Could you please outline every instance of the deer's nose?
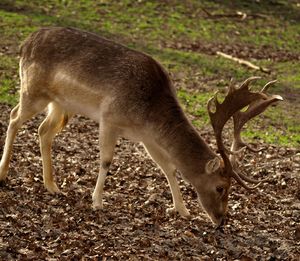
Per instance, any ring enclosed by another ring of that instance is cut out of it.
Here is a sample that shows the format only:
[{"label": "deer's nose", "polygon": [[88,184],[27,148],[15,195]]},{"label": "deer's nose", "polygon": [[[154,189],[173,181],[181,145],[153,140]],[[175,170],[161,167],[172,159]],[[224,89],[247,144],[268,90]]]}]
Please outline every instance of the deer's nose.
[{"label": "deer's nose", "polygon": [[224,216],[220,217],[218,221],[219,221],[217,224],[216,228],[219,229],[226,225],[228,221],[228,216],[226,215],[222,215]]}]

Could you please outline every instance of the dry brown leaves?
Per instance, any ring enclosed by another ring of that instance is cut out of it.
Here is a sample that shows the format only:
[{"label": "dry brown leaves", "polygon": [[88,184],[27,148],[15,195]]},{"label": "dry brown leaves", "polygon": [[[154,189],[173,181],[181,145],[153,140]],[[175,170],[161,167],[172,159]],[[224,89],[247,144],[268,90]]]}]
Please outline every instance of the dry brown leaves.
[{"label": "dry brown leaves", "polygon": [[[223,230],[216,230],[198,206],[195,193],[191,186],[179,181],[185,201],[192,214],[192,220],[181,219],[178,215],[168,216],[165,209],[171,206],[171,194],[165,178],[158,168],[149,158],[141,146],[121,139],[116,148],[113,164],[105,185],[105,210],[95,212],[91,207],[91,194],[95,185],[98,169],[97,124],[82,117],[76,117],[56,139],[53,149],[53,157],[57,182],[63,193],[59,195],[51,195],[42,187],[41,162],[38,144],[37,129],[41,116],[29,123],[21,130],[15,143],[8,179],[0,186],[0,260],[197,260],[297,260],[300,255],[300,192],[299,183],[300,155],[299,150],[291,148],[270,147],[257,156],[251,155],[245,158],[245,169],[250,170],[255,178],[270,177],[270,181],[266,183],[256,192],[248,192],[234,184],[230,199],[230,220]],[[9,110],[8,106],[0,105],[0,140],[3,140],[7,125]],[[209,140],[209,131],[205,130],[204,135]]]}]

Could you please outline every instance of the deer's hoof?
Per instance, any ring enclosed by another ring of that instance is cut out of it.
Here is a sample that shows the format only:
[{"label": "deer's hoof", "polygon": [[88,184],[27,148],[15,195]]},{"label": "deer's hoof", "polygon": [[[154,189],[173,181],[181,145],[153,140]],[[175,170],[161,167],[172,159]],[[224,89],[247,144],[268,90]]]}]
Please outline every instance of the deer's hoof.
[{"label": "deer's hoof", "polygon": [[4,181],[6,179],[7,175],[7,170],[3,168],[0,167],[0,181]]},{"label": "deer's hoof", "polygon": [[189,211],[185,208],[179,209],[175,209],[175,207],[171,207],[173,208],[168,208],[166,211],[168,215],[171,215],[178,214],[182,217],[185,218],[189,218],[190,216],[190,215]]},{"label": "deer's hoof", "polygon": [[45,184],[45,186],[49,193],[53,194],[57,193],[61,193],[61,192],[56,183],[54,182],[49,183]]},{"label": "deer's hoof", "polygon": [[102,210],[103,208],[103,203],[101,202],[102,203],[98,202],[93,202],[92,208],[94,209],[92,210]]}]

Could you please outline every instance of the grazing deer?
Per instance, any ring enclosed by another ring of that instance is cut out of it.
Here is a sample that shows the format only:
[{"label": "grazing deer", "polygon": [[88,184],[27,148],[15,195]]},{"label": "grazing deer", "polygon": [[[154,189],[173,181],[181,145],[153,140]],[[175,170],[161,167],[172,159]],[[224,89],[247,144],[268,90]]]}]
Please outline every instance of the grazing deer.
[{"label": "grazing deer", "polygon": [[[189,215],[182,198],[175,174],[177,168],[186,180],[192,184],[198,195],[200,203],[213,222],[220,226],[226,213],[229,189],[233,178],[246,189],[254,189],[244,182],[258,183],[237,170],[237,166],[235,156],[237,152],[225,148],[222,139],[223,126],[232,116],[235,124],[234,141],[232,149],[237,150],[245,146],[240,137],[240,131],[246,122],[263,111],[272,103],[283,98],[277,95],[269,96],[264,93],[270,83],[260,92],[251,92],[248,87],[249,83],[258,77],[248,78],[238,89],[231,87],[223,103],[219,103],[216,94],[208,103],[208,111],[215,134],[219,153],[221,157],[210,149],[206,142],[202,139],[186,117],[177,100],[175,90],[167,73],[161,65],[149,56],[93,34],[75,29],[74,28],[43,28],[30,35],[21,47],[20,69],[21,87],[19,104],[11,112],[4,150],[0,165],[0,180],[4,180],[7,175],[12,146],[17,131],[25,121],[48,107],[48,114],[38,129],[43,167],[43,179],[46,189],[52,193],[60,192],[52,175],[51,147],[54,136],[63,128],[74,114],[79,113],[99,122],[100,162],[100,170],[92,198],[94,208],[104,208],[102,203],[104,182],[113,157],[113,151],[118,137],[122,136],[143,143],[147,151],[155,162],[159,165],[166,176],[171,190],[174,205],[173,209],[183,216]],[[247,105],[247,111],[239,111]]]}]

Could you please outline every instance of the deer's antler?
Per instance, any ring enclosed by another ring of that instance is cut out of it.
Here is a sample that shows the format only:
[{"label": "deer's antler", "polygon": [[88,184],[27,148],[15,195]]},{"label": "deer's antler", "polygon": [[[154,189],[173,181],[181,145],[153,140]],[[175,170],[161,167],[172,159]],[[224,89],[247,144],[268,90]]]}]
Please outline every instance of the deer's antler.
[{"label": "deer's antler", "polygon": [[[254,180],[241,173],[237,173],[236,155],[245,147],[249,148],[252,151],[259,151],[252,148],[243,142],[240,135],[241,130],[245,123],[262,112],[271,104],[278,100],[282,100],[282,96],[276,95],[269,96],[264,93],[271,85],[277,81],[272,81],[267,83],[260,92],[251,92],[249,89],[249,84],[253,81],[261,77],[249,77],[239,88],[235,88],[232,84],[229,86],[229,90],[222,104],[220,104],[217,98],[217,93],[208,102],[208,111],[213,128],[215,133],[218,149],[223,159],[227,175],[231,176],[236,179],[238,183],[247,189],[254,189],[265,180],[259,181]],[[223,143],[222,136],[222,131],[225,124],[232,116],[234,120],[234,139],[231,150],[226,149]],[[244,181],[255,184],[253,187],[248,186]],[[247,106],[248,106],[247,110],[243,112],[240,110]],[[213,112],[212,106],[215,105],[215,112]],[[231,154],[230,159],[227,155]]]},{"label": "deer's antler", "polygon": [[244,147],[247,147],[250,151],[254,152],[258,152],[262,150],[253,149],[248,145],[243,142],[241,136],[241,131],[244,125],[250,120],[256,116],[260,114],[266,110],[268,106],[275,102],[284,99],[279,95],[271,95],[269,96],[265,93],[269,87],[273,84],[277,82],[276,80],[268,82],[263,88],[262,87],[261,93],[265,94],[265,97],[254,101],[249,105],[246,111],[238,111],[233,115],[234,127],[234,139],[231,148],[232,152],[240,149]]}]

